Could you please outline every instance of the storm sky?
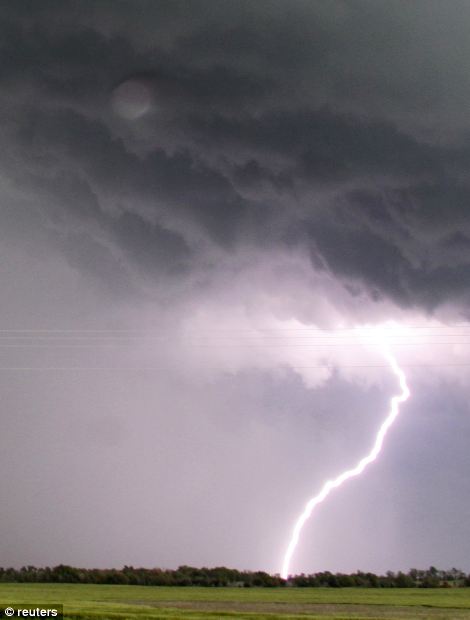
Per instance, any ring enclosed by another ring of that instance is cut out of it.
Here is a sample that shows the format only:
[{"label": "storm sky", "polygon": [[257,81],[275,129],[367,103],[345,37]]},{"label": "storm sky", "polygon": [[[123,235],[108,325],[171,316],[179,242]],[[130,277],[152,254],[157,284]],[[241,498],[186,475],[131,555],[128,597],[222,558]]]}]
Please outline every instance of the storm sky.
[{"label": "storm sky", "polygon": [[379,461],[328,499],[306,526],[292,564],[293,572],[372,570],[378,572],[433,565],[470,570],[470,410],[470,175],[470,4],[465,1],[187,0],[14,1],[1,3],[0,16],[0,461],[2,473],[0,515],[0,566],[71,564],[86,567],[217,565],[278,572],[294,519],[325,479],[356,463],[368,450],[397,385],[378,349],[358,345],[353,328],[392,321],[408,328],[393,350],[406,369],[412,395],[390,433]]}]

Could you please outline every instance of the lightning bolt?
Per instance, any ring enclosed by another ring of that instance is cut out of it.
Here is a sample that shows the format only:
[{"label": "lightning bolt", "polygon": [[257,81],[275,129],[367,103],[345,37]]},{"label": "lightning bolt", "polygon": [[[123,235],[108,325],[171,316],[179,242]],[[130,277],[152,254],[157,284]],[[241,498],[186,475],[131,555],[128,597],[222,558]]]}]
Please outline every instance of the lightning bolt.
[{"label": "lightning bolt", "polygon": [[297,520],[293,529],[290,541],[284,557],[281,574],[282,578],[287,579],[289,575],[289,568],[292,557],[298,543],[302,528],[311,515],[315,507],[326,499],[332,490],[340,486],[348,480],[361,474],[369,464],[375,461],[381,451],[386,435],[399,413],[400,404],[406,401],[411,394],[407,384],[405,374],[388,348],[384,346],[383,353],[398,381],[401,389],[401,393],[391,398],[389,412],[378,431],[372,448],[369,454],[361,459],[355,467],[342,473],[336,478],[326,482],[319,493],[308,501],[302,513]]}]

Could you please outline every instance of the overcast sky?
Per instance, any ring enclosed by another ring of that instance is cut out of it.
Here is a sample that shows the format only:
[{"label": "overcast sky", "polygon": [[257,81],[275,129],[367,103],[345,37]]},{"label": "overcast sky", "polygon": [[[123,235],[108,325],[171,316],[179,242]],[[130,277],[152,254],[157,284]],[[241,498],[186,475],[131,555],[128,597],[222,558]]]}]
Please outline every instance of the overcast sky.
[{"label": "overcast sky", "polygon": [[470,298],[470,3],[463,1],[187,0],[14,1],[2,3],[0,14],[0,466],[2,470],[0,516],[0,566],[72,564],[87,567],[217,565],[279,572],[294,519],[326,480],[366,455],[398,384],[378,349],[359,345],[353,327],[391,322],[408,327],[392,348],[407,373],[412,395],[389,434],[379,461],[328,499],[308,522],[292,562],[293,572],[407,569],[432,565],[470,570],[470,405]]}]

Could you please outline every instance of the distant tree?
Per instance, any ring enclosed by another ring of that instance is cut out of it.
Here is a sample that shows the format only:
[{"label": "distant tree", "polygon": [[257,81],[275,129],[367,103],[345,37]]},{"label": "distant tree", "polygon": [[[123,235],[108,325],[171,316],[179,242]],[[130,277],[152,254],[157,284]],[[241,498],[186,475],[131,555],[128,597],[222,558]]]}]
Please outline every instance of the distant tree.
[{"label": "distant tree", "polygon": [[353,587],[354,585],[354,580],[352,576],[345,574],[336,574],[337,583],[338,587]]},{"label": "distant tree", "polygon": [[402,588],[414,587],[414,582],[412,578],[408,575],[400,571],[399,571],[395,577],[395,587]]},{"label": "distant tree", "polygon": [[125,566],[121,569],[86,569],[73,567],[62,564],[52,568],[48,567],[39,568],[29,565],[17,569],[0,567],[0,582],[10,582],[120,584],[151,586],[168,586],[241,587],[283,587],[287,584],[302,587],[415,587],[432,588],[450,586],[457,587],[470,586],[470,576],[455,568],[445,571],[439,570],[433,566],[426,570],[411,569],[408,573],[388,571],[384,576],[358,571],[353,574],[333,573],[326,571],[307,575],[303,573],[290,577],[288,581],[282,579],[278,574],[271,575],[263,571],[240,571],[222,566],[211,568],[199,568],[183,565],[176,570],[164,570],[157,568],[148,569]]}]

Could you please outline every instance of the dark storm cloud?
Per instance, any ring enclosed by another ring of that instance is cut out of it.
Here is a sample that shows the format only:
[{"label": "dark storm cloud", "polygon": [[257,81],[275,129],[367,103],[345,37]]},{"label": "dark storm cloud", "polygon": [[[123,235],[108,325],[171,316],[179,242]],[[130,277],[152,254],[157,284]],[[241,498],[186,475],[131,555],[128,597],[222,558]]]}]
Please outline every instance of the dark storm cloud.
[{"label": "dark storm cloud", "polygon": [[[321,3],[226,3],[226,15],[217,3],[182,3],[133,5],[124,3],[75,6],[69,16],[61,4],[7,6],[2,26],[0,83],[5,110],[7,150],[15,155],[4,166],[16,180],[20,163],[23,186],[44,195],[44,212],[77,228],[110,266],[121,255],[148,275],[164,272],[177,277],[188,271],[194,252],[207,264],[216,260],[210,245],[231,253],[245,243],[308,249],[316,266],[319,258],[346,284],[359,281],[372,298],[389,297],[404,306],[419,304],[431,310],[451,295],[459,302],[468,298],[465,275],[470,259],[467,246],[450,243],[456,234],[469,235],[469,186],[465,175],[470,161],[470,147],[464,134],[459,141],[434,138],[442,118],[443,91],[462,68],[453,56],[451,77],[444,73],[445,59],[433,48],[434,74],[428,70],[429,36],[445,42],[451,25],[459,42],[460,26],[448,19],[437,31],[432,20],[443,14],[438,6],[422,4],[414,8],[399,2],[386,4],[365,2],[333,4],[330,12]],[[135,122],[115,117],[109,104],[114,88],[130,77],[146,86],[153,109]],[[429,95],[424,128],[421,111],[423,91]],[[69,254],[79,265],[80,243]],[[103,237],[117,248],[114,254],[103,243]],[[198,235],[207,238],[202,251]],[[76,235],[68,233],[72,247]],[[116,278],[126,270],[118,266]],[[415,70],[405,72],[405,62]]]},{"label": "dark storm cloud", "polygon": [[[5,18],[0,25],[1,42],[0,49],[0,78],[6,91],[11,89],[13,99],[15,90],[24,87],[38,96],[37,106],[57,103],[79,107],[91,114],[102,111],[109,103],[108,97],[111,90],[128,77],[143,79],[150,87],[162,108],[171,108],[174,104],[187,107],[220,105],[232,109],[242,103],[271,93],[270,81],[261,75],[242,72],[235,67],[227,68],[222,63],[206,66],[188,63],[185,54],[173,54],[157,44],[143,52],[121,34],[107,36],[90,25],[70,22],[70,15],[64,15],[59,20],[53,9],[50,14],[36,7],[21,19]],[[50,20],[34,20],[35,13],[52,16]],[[61,6],[56,6],[57,11],[61,14]]]},{"label": "dark storm cloud", "polygon": [[[105,126],[69,110],[59,110],[54,113],[35,113],[33,135],[23,136],[20,128],[15,146],[18,158],[24,157],[22,169],[18,172],[16,158],[5,166],[21,187],[29,189],[40,202],[51,221],[61,228],[66,228],[69,236],[78,228],[82,234],[103,235],[116,243],[125,253],[130,261],[135,261],[156,277],[159,271],[178,271],[186,266],[192,253],[183,237],[159,224],[158,219],[168,213],[203,226],[217,242],[230,246],[249,204],[241,199],[222,175],[202,164],[195,166],[191,157],[182,151],[171,156],[159,148],[142,158],[127,151],[121,140],[112,138]],[[100,205],[99,194],[109,197],[111,208],[107,213]],[[29,114],[34,115],[36,110],[30,110]]]},{"label": "dark storm cloud", "polygon": [[[51,146],[54,153],[60,154],[78,174],[85,174],[95,191],[103,191],[112,197],[114,209],[129,208],[139,211],[138,203],[147,205],[147,219],[159,213],[174,215],[202,225],[216,241],[230,245],[236,230],[249,207],[249,203],[241,199],[230,183],[221,173],[194,159],[185,150],[170,154],[161,149],[155,149],[142,157],[128,151],[122,141],[111,136],[104,125],[90,121],[75,113],[65,111],[47,115],[37,123],[36,138],[42,142]],[[131,232],[135,237],[135,225]],[[137,204],[129,205],[134,199]],[[148,234],[142,229],[142,235]],[[136,220],[129,218],[129,223]],[[141,212],[140,217],[146,218]]]}]

